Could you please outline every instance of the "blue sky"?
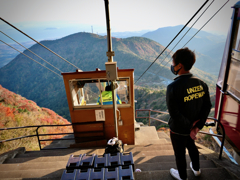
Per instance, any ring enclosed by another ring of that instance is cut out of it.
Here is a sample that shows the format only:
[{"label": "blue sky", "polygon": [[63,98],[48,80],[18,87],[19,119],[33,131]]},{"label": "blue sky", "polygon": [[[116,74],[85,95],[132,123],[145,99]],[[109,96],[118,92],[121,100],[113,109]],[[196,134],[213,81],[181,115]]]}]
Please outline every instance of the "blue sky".
[{"label": "blue sky", "polygon": [[[106,25],[104,0],[27,0],[0,0],[0,16],[34,38],[38,40],[59,38],[70,34],[84,31],[87,32],[91,32],[93,26],[93,33],[106,33]],[[112,32],[137,31],[146,30],[152,31],[162,27],[170,26],[174,26],[186,23],[205,1],[203,0],[109,0],[110,6],[110,16]],[[238,0],[230,0],[228,3],[203,30],[214,33],[226,35],[229,27],[232,10],[231,6],[235,4]],[[215,0],[209,9],[194,27],[195,28],[200,28],[224,3],[228,0]],[[29,41],[29,39],[20,34],[4,23],[0,21],[0,30],[21,42]],[[6,39],[1,33],[0,35],[0,39]],[[205,7],[212,2],[212,0],[209,0],[208,4]]]}]

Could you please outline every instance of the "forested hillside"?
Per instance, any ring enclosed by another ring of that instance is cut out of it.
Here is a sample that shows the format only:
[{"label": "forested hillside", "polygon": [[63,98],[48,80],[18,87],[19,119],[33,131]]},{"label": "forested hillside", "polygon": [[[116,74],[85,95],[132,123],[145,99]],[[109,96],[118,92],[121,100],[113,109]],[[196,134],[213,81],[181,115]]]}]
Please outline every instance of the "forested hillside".
[{"label": "forested hillside", "polygon": [[[70,121],[69,111],[66,96],[65,90],[62,78],[42,67],[21,54],[20,54],[8,64],[0,69],[0,83],[2,86],[35,102],[40,106],[49,108]],[[84,71],[95,71],[96,68],[105,69],[105,63],[107,59],[106,53],[107,49],[107,41],[106,36],[101,36],[89,33],[77,33],[57,40],[45,41],[40,42]],[[141,37],[132,37],[124,39],[113,38],[113,51],[115,52],[114,61],[117,61],[117,66],[121,69],[127,69],[131,68],[135,69],[135,81],[156,58],[162,51],[164,47],[158,43],[149,39]],[[171,64],[171,59],[164,57],[170,52],[167,49],[163,54],[142,78],[137,85],[141,87],[147,87],[153,89],[165,88],[167,84],[174,78],[174,76],[169,69],[170,64],[167,64],[168,60]],[[37,44],[35,44],[29,49],[31,50],[58,68],[63,72],[71,72],[76,71],[76,68],[67,63]],[[195,68],[191,71],[199,77],[207,82],[211,87],[215,88],[216,77],[204,71]],[[25,50],[24,53],[48,67],[52,69],[53,68],[31,53]],[[60,76],[60,72],[53,70],[56,71]]]},{"label": "forested hillside", "polygon": [[[0,128],[14,127],[29,126],[40,125],[65,124],[69,124],[69,122],[51,110],[47,108],[37,106],[36,103],[23,97],[8,90],[4,88],[0,84]],[[38,142],[36,137],[27,138],[3,143],[0,144],[0,154],[4,152],[12,149],[16,149],[18,147],[26,147],[27,150],[39,150]],[[22,136],[32,135],[36,135],[36,128],[27,128],[23,129],[11,130],[5,131],[7,130],[0,131],[0,139],[3,140],[14,138]],[[43,127],[39,129],[39,133],[43,134],[64,133],[69,133],[73,131],[71,126],[59,126],[57,127]],[[50,139],[60,138],[64,135],[54,135],[50,136],[45,136],[44,139]],[[42,142],[43,147],[51,142],[48,141]]]}]

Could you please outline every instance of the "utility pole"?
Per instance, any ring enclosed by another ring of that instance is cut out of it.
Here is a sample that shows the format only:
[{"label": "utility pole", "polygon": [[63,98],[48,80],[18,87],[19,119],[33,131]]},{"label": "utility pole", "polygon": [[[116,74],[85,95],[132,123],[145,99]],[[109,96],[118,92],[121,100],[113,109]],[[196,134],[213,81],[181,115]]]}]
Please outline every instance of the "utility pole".
[{"label": "utility pole", "polygon": [[[107,34],[108,48],[108,52],[106,53],[108,57],[108,61],[106,64],[105,62],[107,78],[110,78],[110,75],[111,75],[111,79],[114,75],[115,77],[115,78],[111,80],[112,97],[113,105],[113,110],[115,126],[116,137],[118,138],[118,130],[117,115],[116,110],[117,112],[116,96],[116,92],[115,90],[117,85],[116,78],[117,80],[117,68],[116,64],[117,63],[113,63],[114,50],[113,52],[112,49],[112,42],[111,33],[110,24],[109,7],[109,0],[104,0],[105,2],[106,19],[107,29]],[[108,67],[107,66],[107,64],[111,66],[110,68],[106,68]],[[116,68],[112,68],[114,65],[115,64],[115,67]],[[111,69],[109,71],[106,69]],[[114,73],[115,71],[116,73]]]}]

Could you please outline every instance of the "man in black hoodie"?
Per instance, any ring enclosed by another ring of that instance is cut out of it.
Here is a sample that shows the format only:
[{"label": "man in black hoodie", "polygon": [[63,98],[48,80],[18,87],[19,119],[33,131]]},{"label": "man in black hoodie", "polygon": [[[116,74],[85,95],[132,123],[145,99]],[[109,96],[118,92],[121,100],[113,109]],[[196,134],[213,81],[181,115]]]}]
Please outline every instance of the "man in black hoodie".
[{"label": "man in black hoodie", "polygon": [[203,128],[211,108],[210,96],[209,95],[208,86],[201,80],[191,74],[190,70],[195,62],[195,55],[192,51],[187,48],[183,48],[185,49],[180,49],[174,53],[171,67],[171,71],[176,75],[180,75],[173,80],[175,81],[168,85],[167,90],[167,94],[166,99],[170,117],[169,121],[170,133],[172,143],[175,154],[177,168],[178,170],[171,168],[170,171],[171,175],[176,179],[187,179],[186,162],[185,151],[187,147],[191,161],[190,166],[195,176],[199,176],[201,174],[199,162],[199,153],[194,141],[196,139],[196,135],[199,130]]}]

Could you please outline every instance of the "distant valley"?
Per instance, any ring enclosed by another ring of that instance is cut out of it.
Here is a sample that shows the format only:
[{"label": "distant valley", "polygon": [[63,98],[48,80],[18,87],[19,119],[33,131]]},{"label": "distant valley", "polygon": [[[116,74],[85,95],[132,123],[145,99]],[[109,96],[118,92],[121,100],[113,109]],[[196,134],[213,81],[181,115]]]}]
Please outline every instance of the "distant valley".
[{"label": "distant valley", "polygon": [[[0,44],[0,68],[6,65],[7,64],[16,57],[19,53],[19,52],[4,44]],[[23,51],[26,49],[16,43],[13,44],[9,44],[12,46],[22,52]],[[31,46],[36,43],[34,42],[23,42],[25,43],[20,43],[27,48],[31,47]]]}]

